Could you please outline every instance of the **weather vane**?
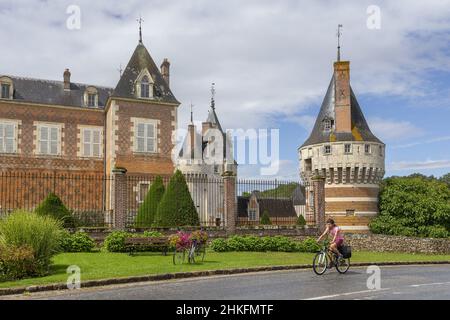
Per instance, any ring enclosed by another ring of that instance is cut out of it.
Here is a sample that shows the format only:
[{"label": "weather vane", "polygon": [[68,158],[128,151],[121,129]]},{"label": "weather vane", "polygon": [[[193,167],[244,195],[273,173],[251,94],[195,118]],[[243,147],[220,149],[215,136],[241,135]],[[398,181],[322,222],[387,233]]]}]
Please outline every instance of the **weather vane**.
[{"label": "weather vane", "polygon": [[140,15],[139,19],[135,20],[139,23],[139,43],[143,44],[142,43],[142,22],[144,22],[144,21]]},{"label": "weather vane", "polygon": [[340,61],[340,38],[342,34],[341,29],[343,26],[342,24],[338,24],[337,35],[338,45],[337,49],[338,47],[337,57],[337,61]]}]

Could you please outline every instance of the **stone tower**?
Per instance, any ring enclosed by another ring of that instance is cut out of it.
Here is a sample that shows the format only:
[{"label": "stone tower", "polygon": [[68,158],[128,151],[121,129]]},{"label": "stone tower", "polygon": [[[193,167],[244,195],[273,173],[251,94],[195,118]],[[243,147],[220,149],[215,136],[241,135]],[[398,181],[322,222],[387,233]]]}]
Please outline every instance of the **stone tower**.
[{"label": "stone tower", "polygon": [[[378,202],[379,184],[384,175],[385,145],[371,132],[360,107],[350,85],[350,62],[337,60],[334,64],[334,72],[313,129],[309,137],[299,149],[300,167],[301,178],[308,183],[314,177],[320,176],[325,178],[325,206],[326,218],[331,217],[346,231],[362,232],[367,231],[370,219],[378,214]],[[307,187],[306,208],[307,215],[313,213],[313,194],[311,189]]]}]

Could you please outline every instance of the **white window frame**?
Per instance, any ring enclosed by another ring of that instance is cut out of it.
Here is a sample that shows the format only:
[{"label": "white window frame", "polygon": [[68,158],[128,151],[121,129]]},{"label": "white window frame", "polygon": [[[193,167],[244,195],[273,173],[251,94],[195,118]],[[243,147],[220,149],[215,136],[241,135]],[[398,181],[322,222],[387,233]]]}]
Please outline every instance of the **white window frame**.
[{"label": "white window frame", "polygon": [[[99,158],[103,157],[103,128],[99,127],[80,127],[81,135],[81,157],[88,158]],[[99,147],[99,153],[98,155],[94,155],[94,145],[98,145]],[[94,133],[98,133],[99,137],[99,141],[98,143],[94,143]],[[86,141],[86,132],[89,131],[89,141]],[[86,145],[89,145],[89,152],[86,153]]]},{"label": "white window frame", "polygon": [[[18,122],[9,120],[0,119],[0,154],[13,154],[17,153],[18,147]],[[13,135],[12,139],[13,141],[12,145],[13,147],[12,151],[7,152],[6,147],[6,126],[12,126],[13,130]]]},{"label": "white window frame", "polygon": [[[371,154],[371,149],[372,149],[370,144],[365,144],[364,146],[364,150],[365,154]],[[367,149],[368,146],[368,151]]]},{"label": "white window frame", "polygon": [[[256,208],[249,208],[248,213],[248,220],[251,221],[258,221],[258,217],[257,210]],[[253,215],[254,213],[254,217]]]},{"label": "white window frame", "polygon": [[[327,155],[331,155],[332,153],[332,149],[331,145],[324,145],[324,149],[322,150],[324,150],[324,154]],[[327,152],[327,148],[329,148],[329,152]]]},{"label": "white window frame", "polygon": [[[153,119],[136,119],[134,122],[134,140],[133,147],[135,153],[147,154],[151,154],[158,153],[158,121]],[[144,150],[139,150],[138,145],[139,147],[138,139],[144,139]],[[148,137],[148,125],[153,125],[153,137]],[[139,128],[140,124],[145,126],[144,131],[144,135],[139,137]],[[153,140],[153,150],[148,150],[148,142],[149,138]]]},{"label": "white window frame", "polygon": [[[9,83],[1,83],[0,86],[0,98],[3,99],[10,99],[11,93],[10,95],[11,89],[11,84]],[[4,86],[8,86],[8,91],[6,96],[3,96],[3,90]]]},{"label": "white window frame", "polygon": [[[37,154],[41,155],[54,156],[61,156],[62,126],[61,124],[49,123],[40,123],[38,124],[37,125]],[[57,137],[56,141],[57,145],[57,151],[56,153],[52,153],[50,152],[51,148],[51,144],[52,140],[48,138],[51,136],[51,130],[56,128],[57,132]],[[48,129],[48,133],[47,140],[45,140],[47,143],[47,152],[43,152],[41,149],[41,142],[43,142],[43,140],[41,140],[41,131],[44,127]]]},{"label": "white window frame", "polygon": [[[351,154],[352,152],[352,144],[350,144],[346,143],[345,145],[344,143],[344,153],[347,154]],[[349,146],[349,151],[346,150],[346,147]]]}]

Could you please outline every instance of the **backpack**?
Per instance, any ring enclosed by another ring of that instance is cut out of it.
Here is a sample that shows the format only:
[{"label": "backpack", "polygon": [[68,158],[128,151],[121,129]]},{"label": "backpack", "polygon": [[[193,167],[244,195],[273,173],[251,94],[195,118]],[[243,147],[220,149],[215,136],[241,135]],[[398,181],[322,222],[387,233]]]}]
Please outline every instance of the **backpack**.
[{"label": "backpack", "polygon": [[350,258],[351,258],[352,254],[351,250],[351,246],[345,245],[343,245],[339,247],[339,250],[341,254],[342,254],[345,259]]}]

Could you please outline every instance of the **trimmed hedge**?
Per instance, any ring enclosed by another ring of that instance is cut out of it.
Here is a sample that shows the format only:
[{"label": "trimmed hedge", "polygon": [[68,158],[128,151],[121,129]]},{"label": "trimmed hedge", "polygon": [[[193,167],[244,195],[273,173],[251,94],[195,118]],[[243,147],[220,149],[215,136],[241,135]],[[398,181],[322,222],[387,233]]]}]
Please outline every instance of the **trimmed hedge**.
[{"label": "trimmed hedge", "polygon": [[199,226],[200,224],[198,214],[191,196],[184,176],[178,169],[171,178],[163,197],[158,207],[155,221],[155,225],[159,227],[195,226]]},{"label": "trimmed hedge", "polygon": [[152,184],[146,196],[144,201],[139,208],[135,223],[137,228],[145,228],[150,227],[153,225],[157,211],[157,209],[161,201],[165,191],[165,189],[162,178],[159,175]]},{"label": "trimmed hedge", "polygon": [[306,221],[304,217],[302,217],[304,216],[300,214],[297,219],[296,224],[297,226],[301,226],[302,227],[306,225]]},{"label": "trimmed hedge", "polygon": [[263,214],[260,219],[260,224],[263,225],[271,225],[272,223],[270,219],[269,214],[267,210],[264,210]]},{"label": "trimmed hedge", "polygon": [[61,240],[61,247],[62,251],[67,252],[91,252],[95,247],[95,241],[91,238],[90,238],[88,234],[84,232],[77,232],[73,234],[67,233],[69,232],[64,232],[63,236]]},{"label": "trimmed hedge", "polygon": [[46,215],[51,217],[62,222],[64,228],[72,228],[76,227],[76,223],[74,218],[71,213],[65,206],[61,199],[54,193],[50,193],[41,203],[35,210],[35,213],[42,216]]},{"label": "trimmed hedge", "polygon": [[[137,237],[159,237],[163,236],[162,233],[155,231],[147,231],[142,234],[131,233],[122,231],[114,231],[108,235],[105,239],[104,243],[104,247],[107,251],[112,252],[126,252],[125,242],[126,238]],[[158,248],[152,247],[146,248],[142,246],[138,248],[142,251],[159,251]]]},{"label": "trimmed hedge", "polygon": [[267,237],[245,236],[233,236],[227,239],[221,238],[216,239],[211,242],[211,247],[214,251],[219,252],[242,251],[264,252],[268,251],[289,252],[316,252],[321,249],[314,238],[308,238],[303,241],[296,241],[284,236]]}]

